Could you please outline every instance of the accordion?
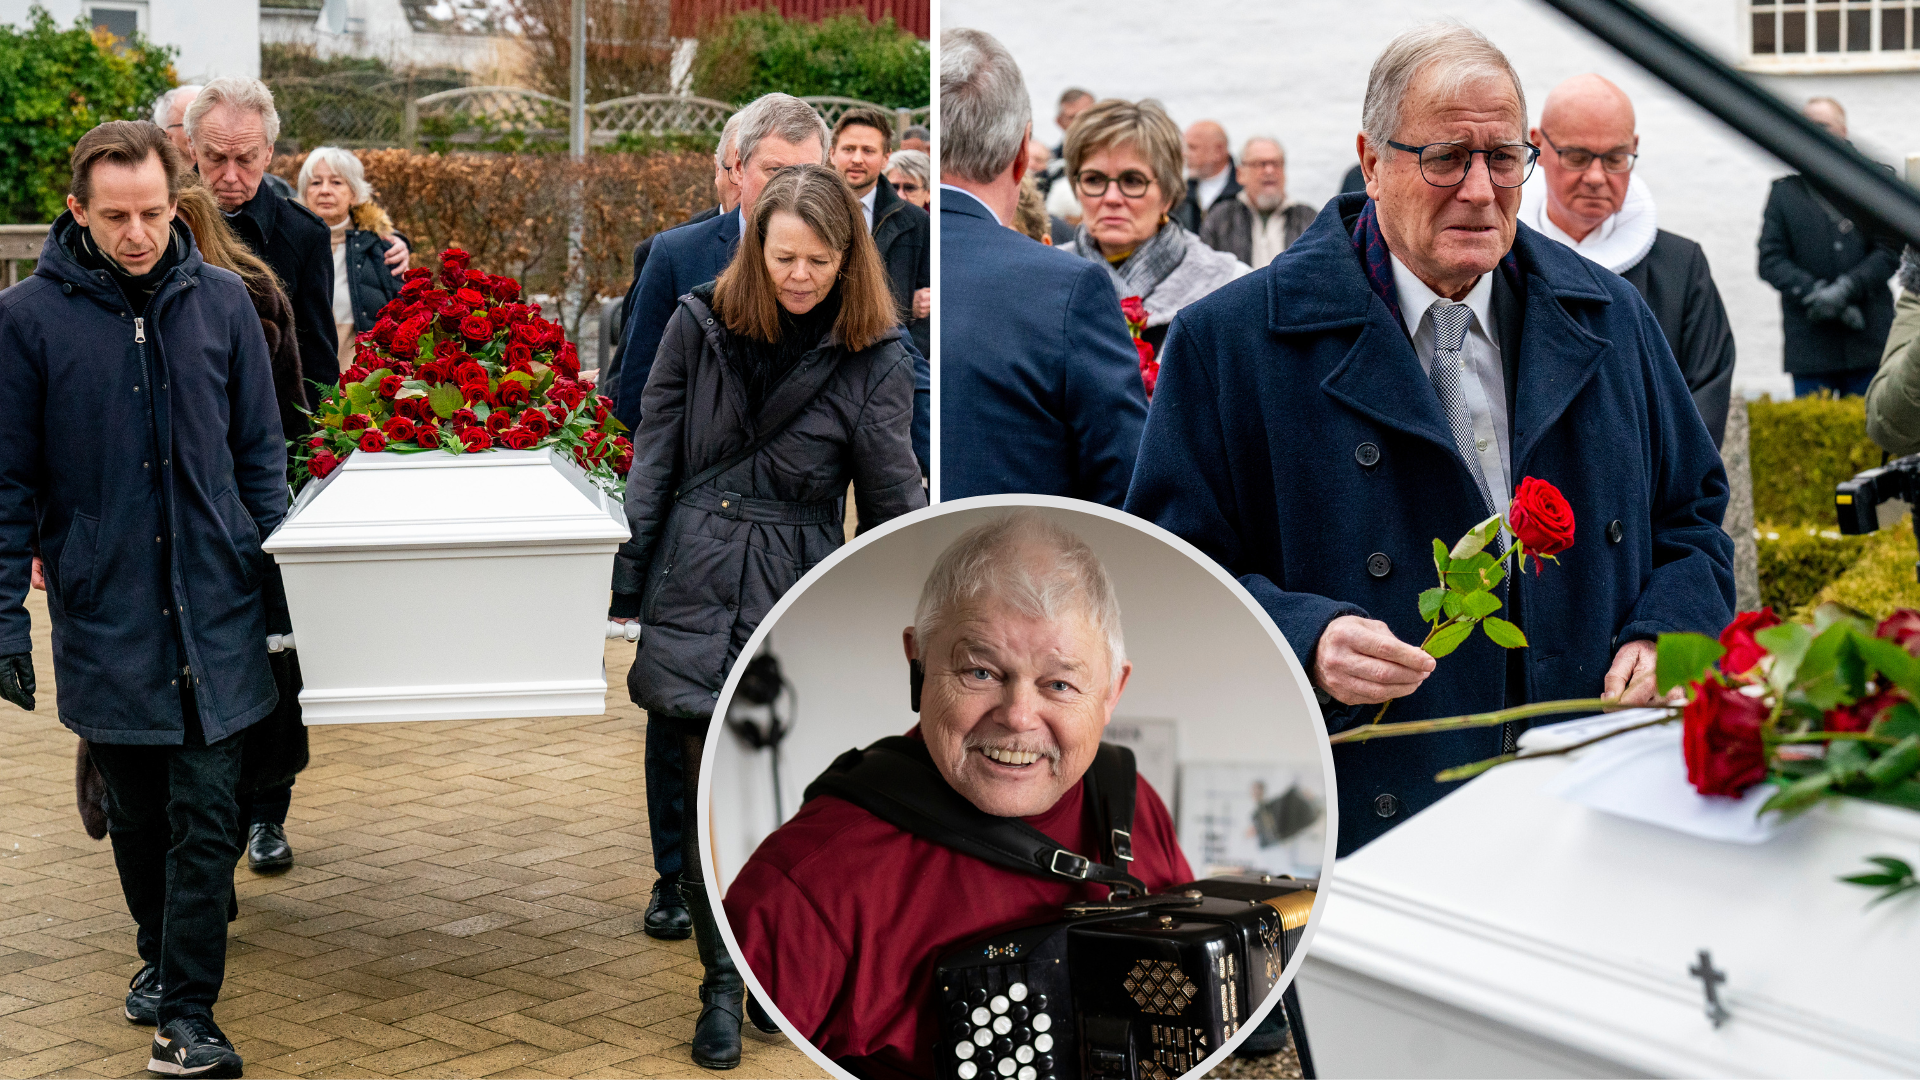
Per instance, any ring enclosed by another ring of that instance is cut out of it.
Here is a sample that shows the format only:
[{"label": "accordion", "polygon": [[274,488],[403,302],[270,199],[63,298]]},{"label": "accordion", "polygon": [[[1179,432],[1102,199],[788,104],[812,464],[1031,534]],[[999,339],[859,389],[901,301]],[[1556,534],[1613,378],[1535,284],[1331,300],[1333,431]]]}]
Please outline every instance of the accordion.
[{"label": "accordion", "polygon": [[936,965],[934,987],[942,1029],[935,1062],[943,1080],[1172,1080],[1191,1070],[1234,1035],[1276,986],[1303,933],[1315,894],[1315,882],[1261,874],[1204,879],[1144,897],[1071,906],[1059,922],[1000,932],[944,956]]}]

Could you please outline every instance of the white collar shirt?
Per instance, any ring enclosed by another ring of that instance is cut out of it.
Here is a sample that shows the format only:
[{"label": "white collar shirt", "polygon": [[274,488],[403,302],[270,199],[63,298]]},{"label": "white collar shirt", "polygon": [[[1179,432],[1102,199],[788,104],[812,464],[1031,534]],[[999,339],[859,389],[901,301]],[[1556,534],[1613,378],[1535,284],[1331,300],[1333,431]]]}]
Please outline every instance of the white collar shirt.
[{"label": "white collar shirt", "polygon": [[1212,177],[1195,180],[1198,208],[1202,213],[1211,208],[1224,190],[1234,169],[1230,163]]},{"label": "white collar shirt", "polygon": [[996,221],[1000,220],[998,215],[979,197],[966,189],[953,185],[943,183],[938,186],[941,192],[959,195],[976,203]]},{"label": "white collar shirt", "polygon": [[[1494,511],[1505,515],[1511,497],[1508,413],[1501,348],[1491,333],[1492,273],[1483,274],[1462,302],[1473,311],[1462,350],[1464,384],[1478,462],[1495,502]],[[1434,335],[1431,314],[1435,304],[1445,302],[1396,257],[1392,256],[1395,289],[1400,308],[1422,369],[1431,377]]]},{"label": "white collar shirt", "polygon": [[878,185],[877,180],[874,185],[870,187],[867,193],[859,199],[866,225],[870,233],[872,232],[874,211],[877,195]]}]

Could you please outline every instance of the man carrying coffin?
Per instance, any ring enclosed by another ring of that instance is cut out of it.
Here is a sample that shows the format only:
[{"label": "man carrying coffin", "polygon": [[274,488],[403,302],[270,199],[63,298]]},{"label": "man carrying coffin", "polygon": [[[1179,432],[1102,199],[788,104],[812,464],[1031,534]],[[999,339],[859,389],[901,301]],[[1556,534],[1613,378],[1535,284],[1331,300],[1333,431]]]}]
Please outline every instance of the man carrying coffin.
[{"label": "man carrying coffin", "polygon": [[[921,721],[907,736],[923,742],[940,779],[975,808],[995,817],[1021,819],[1066,850],[1097,861],[1105,841],[1084,812],[1084,782],[1128,676],[1118,605],[1106,570],[1082,540],[1028,510],[972,528],[941,555],[924,585],[913,625],[902,633]],[[933,1050],[942,1026],[934,1005],[933,975],[937,959],[954,948],[997,930],[1054,921],[1067,901],[1104,898],[1101,886],[1016,873],[914,835],[834,795],[820,794],[760,845],[731,886],[724,902],[744,959],[781,1011],[820,1050],[863,1078],[934,1076]],[[1191,879],[1166,807],[1144,778],[1136,780],[1129,872],[1155,891]]]},{"label": "man carrying coffin", "polygon": [[[1274,619],[1320,691],[1330,732],[1368,722],[1391,700],[1390,722],[1481,712],[1538,700],[1615,696],[1632,705],[1653,699],[1655,640],[1663,631],[1719,632],[1732,616],[1732,543],[1721,528],[1728,486],[1719,458],[1655,317],[1627,281],[1516,222],[1521,186],[1538,151],[1526,142],[1525,98],[1505,55],[1478,33],[1457,25],[1431,25],[1402,33],[1373,64],[1357,143],[1368,189],[1335,198],[1294,245],[1269,265],[1183,310],[1173,327],[1126,508],[1183,536],[1235,573]],[[1509,573],[1500,596],[1532,645],[1507,652],[1479,634],[1439,663],[1415,645],[1428,633],[1416,596],[1435,584],[1432,542],[1454,542],[1488,515],[1505,512],[1522,477],[1544,479],[1565,492],[1577,524],[1573,547],[1542,573]],[[1446,794],[1435,773],[1512,749],[1517,724],[1336,747],[1341,854],[1348,853]]]},{"label": "man carrying coffin", "polygon": [[127,1020],[158,1025],[148,1069],[173,1076],[238,1077],[242,1062],[211,1016],[224,976],[229,908],[243,828],[236,802],[244,730],[273,710],[278,698],[265,644],[267,617],[262,585],[271,565],[259,545],[286,513],[285,452],[268,353],[259,318],[238,275],[205,264],[175,206],[189,169],[160,126],[116,120],[92,129],[75,145],[68,209],[52,226],[33,278],[0,295],[0,696],[29,711],[36,705],[26,598],[33,543],[44,557],[61,722],[85,739],[104,781],[114,857],[144,963],[126,999]]}]

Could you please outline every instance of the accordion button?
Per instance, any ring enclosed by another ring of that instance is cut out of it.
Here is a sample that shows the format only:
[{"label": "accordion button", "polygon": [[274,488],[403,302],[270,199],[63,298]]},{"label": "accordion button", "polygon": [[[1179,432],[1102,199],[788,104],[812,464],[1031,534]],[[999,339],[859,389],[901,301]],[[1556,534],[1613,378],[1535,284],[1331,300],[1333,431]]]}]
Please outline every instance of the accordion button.
[{"label": "accordion button", "polygon": [[1019,1069],[1017,1075],[1017,1080],[1037,1080],[1037,1070],[1030,1066],[1026,1066]]},{"label": "accordion button", "polygon": [[963,1080],[971,1080],[978,1075],[978,1068],[972,1061],[962,1061],[957,1068],[957,1075]]},{"label": "accordion button", "polygon": [[1054,1067],[1054,1059],[1052,1055],[1042,1053],[1035,1059],[1034,1064],[1036,1067],[1044,1072],[1051,1072]]},{"label": "accordion button", "polygon": [[964,1061],[973,1057],[975,1051],[975,1047],[971,1042],[963,1040],[956,1045],[955,1050],[955,1056]]},{"label": "accordion button", "polygon": [[1007,1015],[1017,1023],[1022,1023],[1026,1021],[1031,1014],[1030,1010],[1024,1005],[1015,1005],[1008,1010]]},{"label": "accordion button", "polygon": [[993,1033],[984,1026],[975,1030],[972,1035],[972,1040],[977,1046],[984,1047],[988,1046],[993,1040]]},{"label": "accordion button", "polygon": [[1048,999],[1046,995],[1042,993],[1037,993],[1032,996],[1030,1003],[1032,1008],[1037,1012],[1041,1012],[1045,1011],[1048,1005]]},{"label": "accordion button", "polygon": [[989,994],[983,989],[977,988],[969,992],[966,999],[970,1005],[978,1006],[986,1004]]},{"label": "accordion button", "polygon": [[980,1007],[973,1010],[971,1017],[972,1023],[977,1026],[984,1026],[990,1023],[992,1018],[991,1013],[984,1007]]},{"label": "accordion button", "polygon": [[1003,1037],[993,1041],[991,1053],[999,1057],[1009,1057],[1013,1051],[1013,1044],[1010,1039]]},{"label": "accordion button", "polygon": [[1023,1002],[1028,996],[1028,986],[1023,982],[1015,982],[1008,987],[1007,996],[1012,1002]]},{"label": "accordion button", "polygon": [[1010,1009],[1010,1003],[1007,997],[1002,995],[996,995],[989,1003],[989,1009],[995,1014],[1004,1014]]},{"label": "accordion button", "polygon": [[996,1071],[1002,1076],[1011,1077],[1016,1073],[1017,1067],[1016,1063],[1010,1058],[1001,1058],[996,1065]]},{"label": "accordion button", "polygon": [[1054,1046],[1054,1041],[1051,1035],[1045,1034],[1041,1034],[1034,1039],[1033,1045],[1035,1049],[1043,1054],[1047,1054]]},{"label": "accordion button", "polygon": [[992,1024],[992,1029],[996,1034],[1005,1035],[1011,1031],[1012,1023],[1006,1016],[1000,1016],[993,1019]]},{"label": "accordion button", "polygon": [[1016,1061],[1022,1064],[1026,1064],[1031,1062],[1035,1056],[1033,1049],[1030,1045],[1022,1045],[1016,1048],[1014,1055]]},{"label": "accordion button", "polygon": [[1032,1025],[1033,1030],[1043,1033],[1049,1031],[1052,1025],[1051,1017],[1045,1013],[1040,1013],[1033,1018]]}]

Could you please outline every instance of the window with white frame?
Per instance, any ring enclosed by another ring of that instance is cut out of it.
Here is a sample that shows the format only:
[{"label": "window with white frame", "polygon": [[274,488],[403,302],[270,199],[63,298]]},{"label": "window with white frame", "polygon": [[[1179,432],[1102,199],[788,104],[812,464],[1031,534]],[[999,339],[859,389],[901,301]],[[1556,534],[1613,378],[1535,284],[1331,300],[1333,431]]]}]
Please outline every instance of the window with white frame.
[{"label": "window with white frame", "polygon": [[1753,70],[1785,73],[1802,72],[1920,69],[1920,0],[1749,0],[1748,67]]},{"label": "window with white frame", "polygon": [[87,10],[89,25],[98,30],[105,30],[121,41],[129,40],[137,33],[147,33],[147,4],[135,2],[89,3]]}]

